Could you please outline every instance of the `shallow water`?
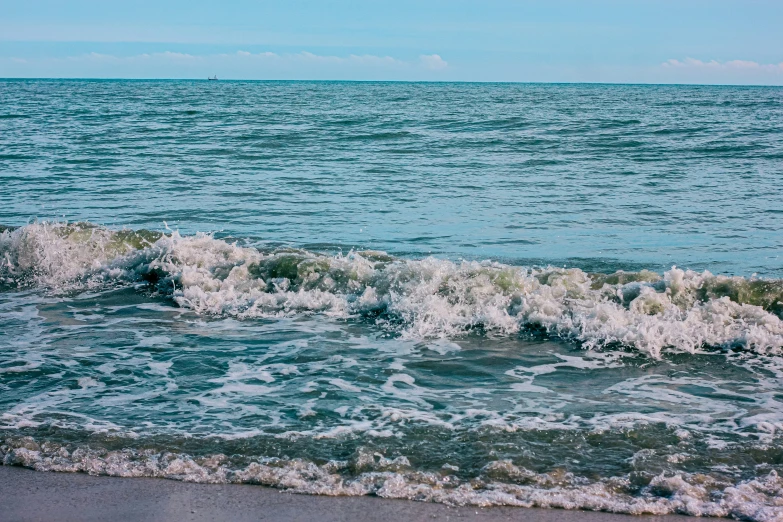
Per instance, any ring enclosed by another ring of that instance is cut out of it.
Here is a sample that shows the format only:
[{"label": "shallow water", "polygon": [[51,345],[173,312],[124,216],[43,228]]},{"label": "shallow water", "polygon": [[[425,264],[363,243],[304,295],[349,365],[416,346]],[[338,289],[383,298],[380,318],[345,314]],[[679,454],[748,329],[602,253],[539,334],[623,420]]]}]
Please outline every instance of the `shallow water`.
[{"label": "shallow water", "polygon": [[783,91],[779,88],[246,82],[5,81],[0,82],[0,224],[0,337],[0,460],[39,469],[219,482],[258,483],[315,494],[366,494],[475,505],[532,505],[639,513],[679,513],[771,520],[783,518],[781,467],[783,310],[781,180]]}]

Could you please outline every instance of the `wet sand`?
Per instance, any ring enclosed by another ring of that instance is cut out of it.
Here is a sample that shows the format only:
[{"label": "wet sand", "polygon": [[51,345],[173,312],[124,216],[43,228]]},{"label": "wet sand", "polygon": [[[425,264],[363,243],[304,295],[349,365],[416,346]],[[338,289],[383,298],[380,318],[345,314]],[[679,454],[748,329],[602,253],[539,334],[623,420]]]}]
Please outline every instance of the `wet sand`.
[{"label": "wet sand", "polygon": [[503,507],[493,508],[451,507],[438,504],[366,497],[331,497],[290,494],[261,486],[193,484],[164,479],[100,477],[71,473],[47,473],[0,465],[0,522],[42,521],[74,522],[107,521],[115,522],[160,521],[257,521],[261,520],[310,521],[384,521],[452,520],[556,522],[687,522],[695,519],[681,516],[633,516],[591,512]]}]

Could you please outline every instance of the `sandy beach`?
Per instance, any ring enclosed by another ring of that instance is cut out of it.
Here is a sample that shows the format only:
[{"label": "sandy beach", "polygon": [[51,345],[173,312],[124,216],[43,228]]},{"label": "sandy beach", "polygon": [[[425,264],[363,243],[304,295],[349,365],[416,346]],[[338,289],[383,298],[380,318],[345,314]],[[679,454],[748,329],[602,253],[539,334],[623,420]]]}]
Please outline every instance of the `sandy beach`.
[{"label": "sandy beach", "polygon": [[304,521],[313,520],[326,521],[473,520],[493,522],[511,520],[538,522],[670,522],[689,520],[683,516],[632,516],[592,512],[539,509],[450,507],[445,505],[364,497],[328,497],[290,494],[261,486],[195,484],[152,478],[129,479],[112,477],[96,477],[83,474],[44,473],[16,467],[0,466],[0,488],[3,500],[0,517],[3,522],[41,521],[82,522],[110,520],[114,522],[167,521],[246,521],[269,520]]}]

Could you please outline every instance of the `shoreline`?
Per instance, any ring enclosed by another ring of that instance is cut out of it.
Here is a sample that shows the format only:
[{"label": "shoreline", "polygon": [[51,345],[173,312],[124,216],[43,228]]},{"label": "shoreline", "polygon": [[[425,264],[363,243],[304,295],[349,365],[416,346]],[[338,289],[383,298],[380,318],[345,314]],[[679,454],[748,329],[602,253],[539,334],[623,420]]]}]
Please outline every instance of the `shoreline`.
[{"label": "shoreline", "polygon": [[322,522],[352,520],[387,522],[402,520],[477,520],[491,522],[518,520],[534,522],[684,522],[692,517],[678,515],[626,515],[600,512],[516,507],[453,507],[441,504],[369,497],[335,497],[293,494],[263,486],[226,484],[201,484],[154,478],[126,478],[88,475],[80,473],[39,472],[25,468],[0,465],[0,488],[3,506],[0,512],[0,520],[17,522],[36,521],[84,522],[111,520],[115,522],[162,521],[200,521],[317,520]]}]

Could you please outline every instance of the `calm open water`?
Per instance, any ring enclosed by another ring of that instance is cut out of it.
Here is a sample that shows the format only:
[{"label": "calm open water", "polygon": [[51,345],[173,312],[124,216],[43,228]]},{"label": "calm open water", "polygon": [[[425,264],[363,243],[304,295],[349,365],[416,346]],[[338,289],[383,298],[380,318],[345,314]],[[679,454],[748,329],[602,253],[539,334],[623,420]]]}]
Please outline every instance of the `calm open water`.
[{"label": "calm open water", "polygon": [[307,493],[381,496],[474,505],[529,505],[627,512],[730,516],[759,521],[783,520],[783,211],[783,88],[748,87],[279,82],[0,80],[0,461],[40,469],[213,482],[257,483]]}]

